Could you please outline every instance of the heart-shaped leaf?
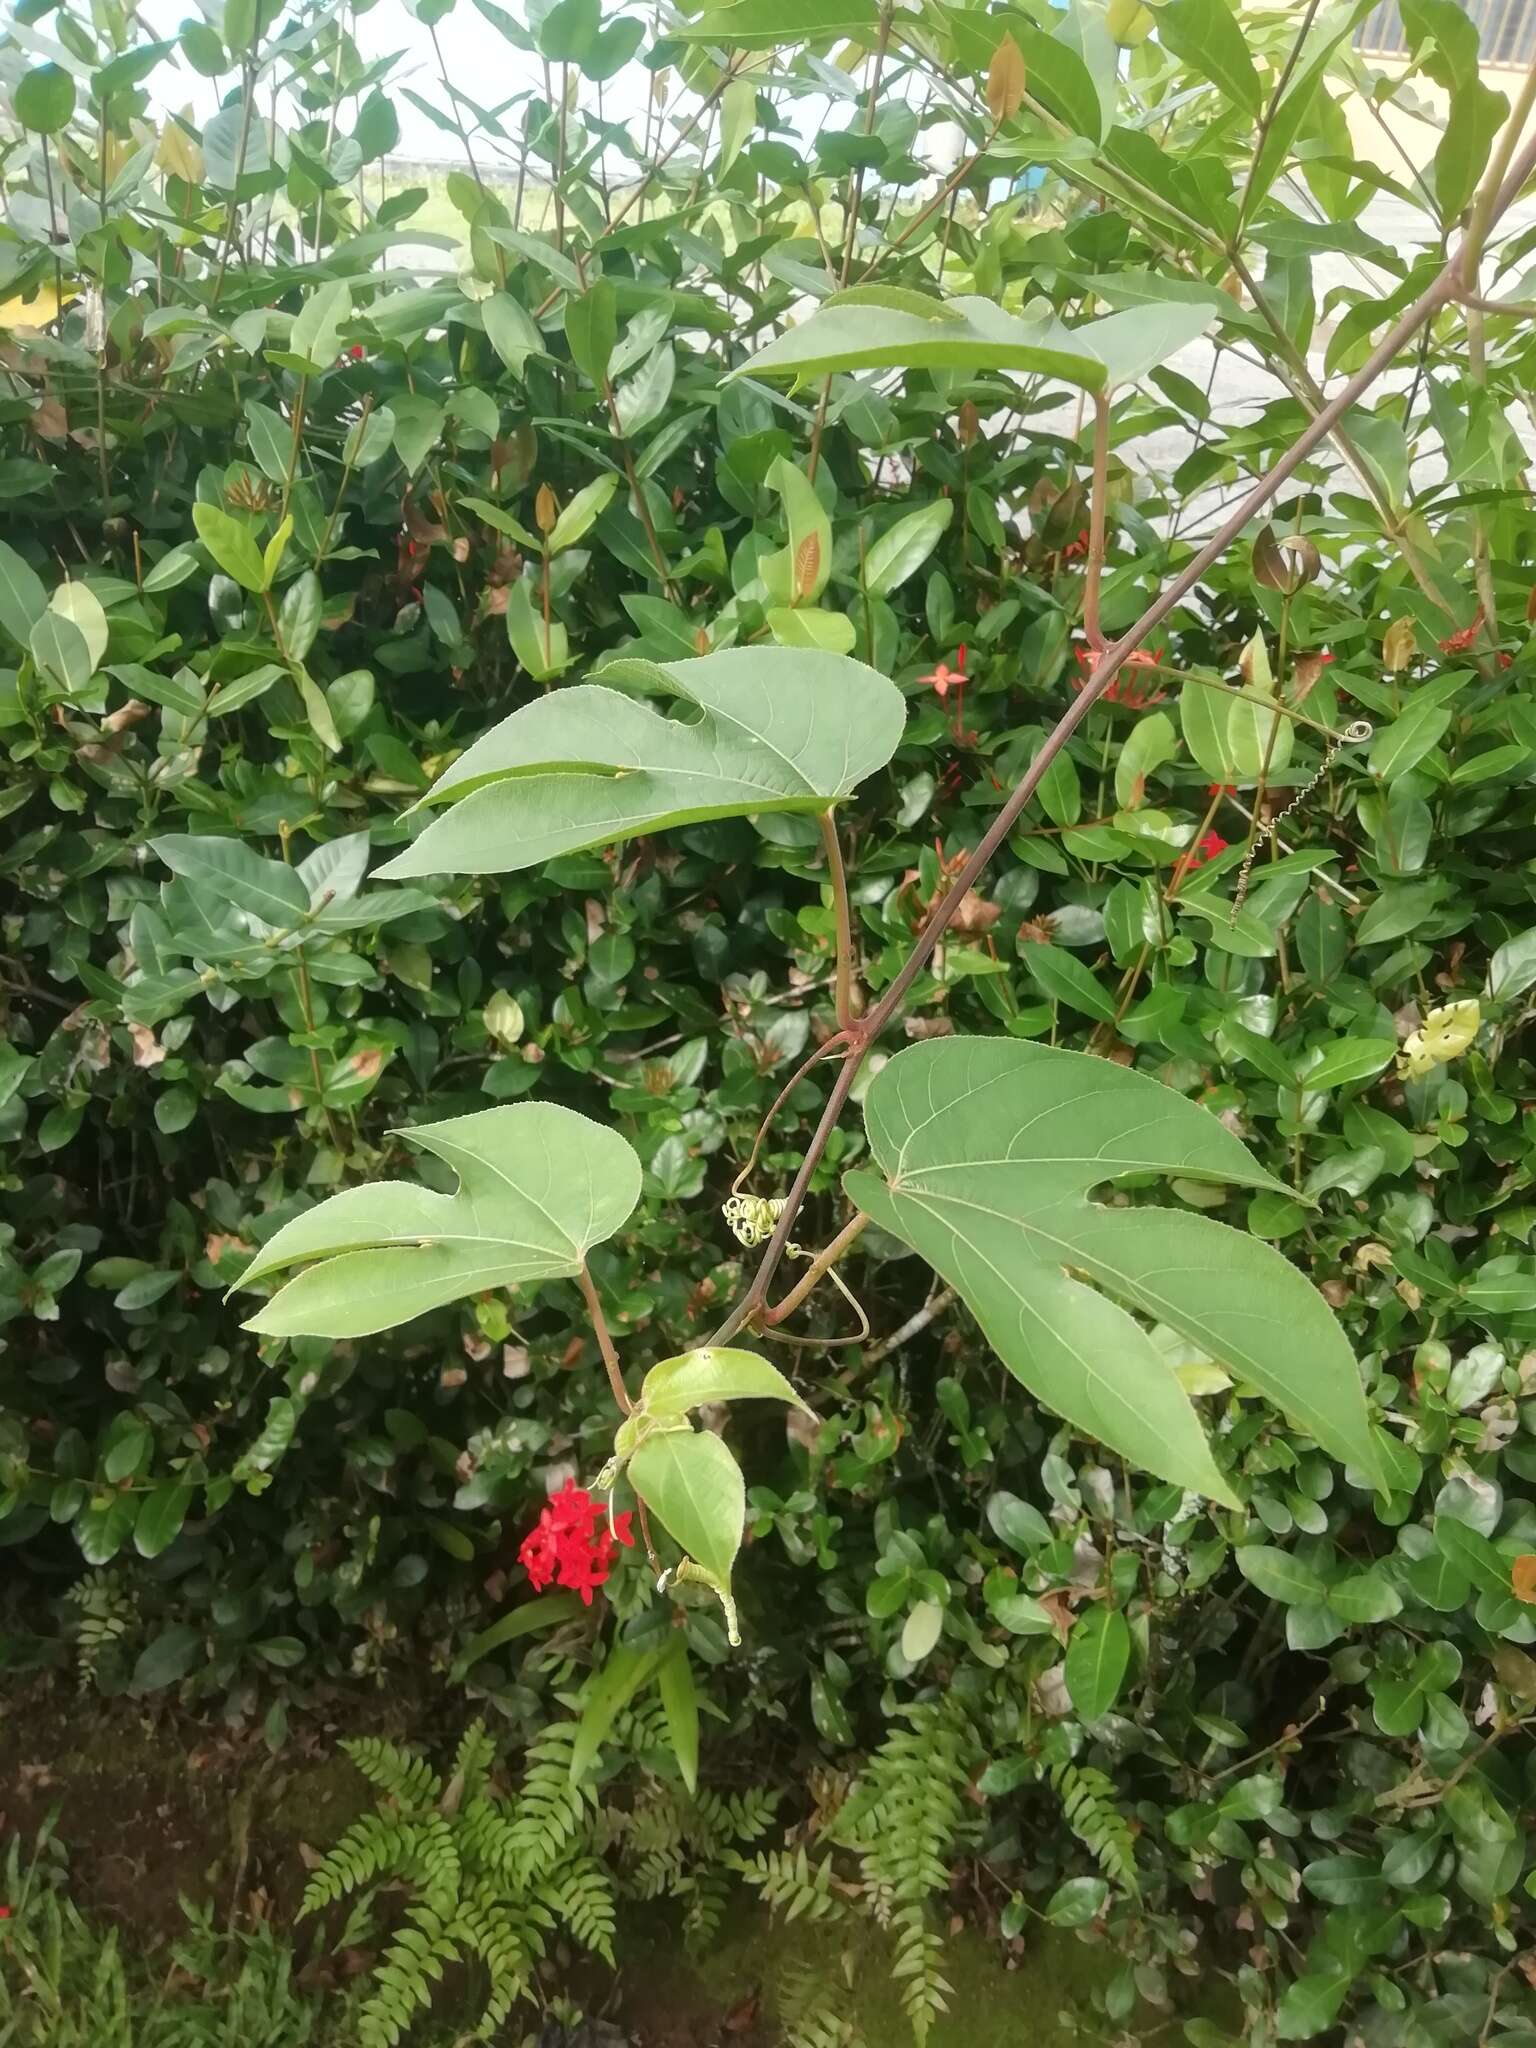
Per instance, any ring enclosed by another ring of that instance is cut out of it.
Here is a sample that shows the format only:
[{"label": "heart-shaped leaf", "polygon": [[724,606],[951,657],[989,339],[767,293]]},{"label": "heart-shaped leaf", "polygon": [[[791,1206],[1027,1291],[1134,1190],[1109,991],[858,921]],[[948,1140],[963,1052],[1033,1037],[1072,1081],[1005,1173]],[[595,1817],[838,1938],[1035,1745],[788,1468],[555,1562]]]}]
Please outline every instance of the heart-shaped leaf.
[{"label": "heart-shaped leaf", "polygon": [[577,1274],[589,1248],[619,1230],[640,1197],[641,1167],[633,1149],[616,1133],[556,1104],[536,1103],[497,1108],[400,1132],[406,1141],[452,1166],[459,1175],[459,1190],[451,1196],[399,1181],[345,1190],[287,1224],[268,1242],[237,1283],[242,1288],[294,1264],[306,1267],[253,1315],[246,1327],[273,1335],[359,1336],[382,1330],[468,1294]]},{"label": "heart-shaped leaf", "polygon": [[644,702],[594,683],[550,694],[522,708],[476,743],[437,781],[422,803],[454,806],[379,872],[386,877],[501,872],[529,867],[558,855],[698,820],[752,813],[821,811],[891,759],[905,722],[904,700],[892,682],[858,661],[818,651],[753,648],[663,664],[629,659],[606,672],[696,707],[690,722],[667,718]]},{"label": "heart-shaped leaf", "polygon": [[1213,1115],[1145,1075],[1088,1056],[1014,1041],[978,1038],[938,1041],[901,1052],[878,1073],[865,1102],[866,1125],[877,1172],[856,1169],[844,1180],[849,1197],[884,1228],[917,1250],[962,1294],[1005,1364],[1044,1404],[1146,1469],[1223,1501],[1232,1498],[1212,1459],[1193,1405],[1172,1368],[1120,1301],[1171,1327],[1260,1391],[1333,1454],[1375,1475],[1379,1466],[1355,1360],[1333,1315],[1300,1273],[1272,1247],[1201,1215],[1149,1207],[1108,1207],[1089,1200],[1091,1190],[1122,1175],[1156,1173],[1285,1193]]}]

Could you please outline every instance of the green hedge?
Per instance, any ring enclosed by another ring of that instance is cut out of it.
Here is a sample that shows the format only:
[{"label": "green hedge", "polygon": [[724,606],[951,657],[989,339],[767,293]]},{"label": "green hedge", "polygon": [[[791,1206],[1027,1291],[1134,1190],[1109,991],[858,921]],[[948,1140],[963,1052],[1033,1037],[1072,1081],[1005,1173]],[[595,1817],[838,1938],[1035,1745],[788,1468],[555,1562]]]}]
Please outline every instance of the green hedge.
[{"label": "green hedge", "polygon": [[[846,276],[1085,315],[1162,296],[1206,308],[1220,359],[1262,356],[1278,395],[1239,419],[1206,395],[1207,357],[1153,365],[1110,408],[1104,627],[1123,631],[1189,555],[1225,495],[1287,448],[1314,405],[1304,351],[1327,316],[1326,372],[1350,371],[1435,271],[1497,128],[1447,0],[1404,11],[1456,110],[1423,191],[1354,158],[1344,120],[1350,9],[1328,9],[1287,69],[1297,23],[1216,0],[1052,12],[740,2],[733,25],[541,6],[499,24],[534,85],[481,114],[469,79],[434,104],[472,134],[478,168],[451,174],[459,268],[425,280],[388,267],[419,196],[366,197],[396,136],[390,80],[335,18],[231,3],[163,48],[126,20],[30,7],[8,44],[7,292],[1,552],[0,1143],[0,1506],[12,1665],[72,1655],[99,1684],[271,1719],[328,1679],[450,1671],[530,1733],[614,1634],[643,1647],[671,1622],[637,1565],[551,1650],[475,1643],[524,1583],[514,1557],[552,1474],[594,1478],[612,1437],[605,1382],[576,1286],[482,1300],[363,1343],[257,1341],[224,1293],[256,1245],[323,1193],[410,1165],[397,1128],[533,1095],[615,1121],[646,1165],[637,1222],[592,1262],[628,1365],[679,1352],[713,1329],[749,1271],[719,1212],[782,1083],[832,1027],[833,913],[815,824],[785,817],[695,826],[498,881],[370,884],[431,777],[492,722],[622,649],[662,660],[776,637],[852,648],[906,692],[905,737],[849,818],[859,947],[876,990],[1079,681],[1093,415],[1048,374],[919,370],[773,390],[723,375]],[[928,1874],[902,1906],[917,1940],[951,1854],[980,1855],[1007,1939],[1034,1908],[1114,1934],[1108,2017],[1202,1964],[1215,1929],[1260,2040],[1321,2035],[1342,2015],[1372,2044],[1524,2039],[1530,1747],[1536,1300],[1528,999],[1536,980],[1529,503],[1511,414],[1531,384],[1525,325],[1448,309],[1390,395],[1367,398],[1278,500],[1273,532],[1314,544],[1299,576],[1253,533],[1215,567],[1078,733],[914,995],[907,1036],[987,1029],[1106,1053],[1196,1096],[1244,1137],[1297,1198],[1174,1188],[1281,1245],[1326,1292],[1360,1355],[1394,1483],[1376,1494],[1201,1355],[1179,1352],[1241,1511],[1131,1476],[1027,1400],[913,1259],[872,1231],[847,1266],[873,1341],[795,1354],[817,1425],[733,1424],[750,1491],[739,1654],[704,1603],[681,1610],[727,1728],[753,1732],[768,1772],[879,1748],[887,1794],[918,1766],[944,1795],[903,1824]],[[782,462],[815,492],[829,535],[809,611],[773,603],[771,558],[795,538]],[[1211,691],[1240,670],[1298,715],[1264,762],[1241,761]],[[792,1089],[751,1185],[781,1193],[825,1094],[816,1072]],[[829,1146],[801,1232],[823,1242],[861,1140],[851,1120]],[[163,115],[173,60],[216,80],[224,102],[201,130]],[[1424,208],[1422,249],[1383,244],[1363,207],[1380,193]],[[925,162],[936,122],[958,118],[969,154],[947,184]],[[1116,1667],[1091,1720],[1072,1681],[1074,1644]],[[1236,908],[1250,810],[1280,822]],[[893,1879],[857,1826],[840,1840],[874,1894]],[[845,1338],[847,1305],[819,1293],[800,1330]],[[989,186],[1050,162],[1040,192],[986,208]],[[1139,436],[1181,435],[1171,478],[1143,463]],[[1460,1039],[1426,1021],[1459,1001]]]}]

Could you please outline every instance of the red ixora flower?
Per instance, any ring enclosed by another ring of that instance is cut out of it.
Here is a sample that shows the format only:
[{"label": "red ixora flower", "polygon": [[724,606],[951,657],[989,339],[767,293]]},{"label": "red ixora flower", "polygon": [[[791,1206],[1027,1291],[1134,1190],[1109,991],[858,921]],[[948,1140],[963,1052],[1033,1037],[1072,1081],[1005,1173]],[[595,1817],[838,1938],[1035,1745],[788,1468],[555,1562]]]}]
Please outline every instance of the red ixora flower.
[{"label": "red ixora flower", "polygon": [[[1127,656],[1119,673],[1103,693],[1103,700],[1118,703],[1131,710],[1141,710],[1165,701],[1167,693],[1153,682],[1140,682],[1128,671],[1157,669],[1162,655],[1160,649],[1155,652],[1136,650]],[[1096,651],[1085,646],[1073,650],[1083,674],[1072,679],[1073,693],[1081,693],[1099,658]]]},{"label": "red ixora flower", "polygon": [[1229,843],[1213,830],[1206,833],[1199,841],[1187,863],[1188,868],[1197,868],[1228,850]]},{"label": "red ixora flower", "polygon": [[1235,796],[1237,792],[1236,785],[1212,782],[1206,786],[1206,794],[1213,797],[1218,796]]},{"label": "red ixora flower", "polygon": [[551,1497],[517,1553],[535,1590],[542,1590],[552,1583],[580,1592],[583,1602],[590,1607],[593,1592],[606,1582],[616,1556],[616,1544],[633,1547],[630,1511],[613,1515],[611,1530],[605,1508],[568,1478],[560,1491]]},{"label": "red ixora flower", "polygon": [[965,671],[967,654],[966,644],[961,643],[957,652],[957,665],[953,670],[943,661],[938,662],[934,670],[918,678],[919,683],[931,686],[942,701],[946,699],[951,687],[955,688],[958,695],[962,695],[969,679]]},{"label": "red ixora flower", "polygon": [[1470,623],[1465,627],[1438,641],[1439,649],[1444,654],[1456,654],[1468,651],[1476,640],[1483,624],[1483,611],[1480,605]]}]

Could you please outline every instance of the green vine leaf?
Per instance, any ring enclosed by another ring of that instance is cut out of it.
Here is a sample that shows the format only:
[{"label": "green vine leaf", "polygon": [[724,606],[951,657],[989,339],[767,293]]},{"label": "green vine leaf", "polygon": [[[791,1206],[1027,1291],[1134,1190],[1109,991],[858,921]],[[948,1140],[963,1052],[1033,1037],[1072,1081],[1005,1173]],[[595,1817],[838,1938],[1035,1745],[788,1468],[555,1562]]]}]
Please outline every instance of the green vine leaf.
[{"label": "green vine leaf", "polygon": [[1214,1116],[1149,1077],[1088,1056],[1004,1039],[954,1039],[904,1050],[880,1070],[865,1101],[866,1124],[877,1171],[855,1170],[844,1178],[848,1195],[875,1221],[923,1255],[966,1300],[1005,1365],[1046,1406],[1151,1472],[1230,1504],[1233,1497],[1212,1459],[1195,1409],[1174,1371],[1120,1302],[1172,1327],[1269,1398],[1331,1453],[1375,1476],[1381,1470],[1356,1365],[1340,1327],[1320,1296],[1274,1248],[1202,1215],[1149,1207],[1110,1207],[1090,1201],[1091,1190],[1124,1175],[1154,1173],[1286,1193]]},{"label": "green vine leaf", "polygon": [[892,757],[904,726],[905,702],[893,683],[860,662],[820,651],[761,648],[724,651],[697,659],[662,663],[631,660],[615,664],[607,674],[678,699],[699,714],[686,724],[603,685],[584,683],[521,708],[468,750],[438,781],[421,802],[453,806],[379,872],[386,877],[504,872],[530,867],[556,856],[699,820],[771,812],[815,813],[848,794]]},{"label": "green vine leaf", "polygon": [[589,1249],[621,1228],[639,1200],[642,1168],[622,1136],[556,1104],[531,1103],[493,1109],[399,1132],[408,1143],[454,1167],[461,1185],[452,1196],[402,1182],[384,1182],[335,1195],[278,1230],[237,1282],[243,1288],[291,1266],[304,1265],[245,1325],[266,1335],[355,1337],[386,1329],[470,1293],[576,1275]]},{"label": "green vine leaf", "polygon": [[701,1404],[742,1399],[771,1399],[783,1401],[807,1414],[813,1413],[781,1372],[756,1354],[736,1349],[703,1347],[658,1363],[645,1374],[638,1407],[655,1418],[679,1417]]},{"label": "green vine leaf", "polygon": [[1100,392],[1137,379],[1169,355],[1207,332],[1219,315],[1214,307],[1170,299],[1068,328],[1040,301],[1016,316],[986,298],[963,296],[941,301],[904,288],[857,286],[830,295],[803,321],[759,350],[735,375],[762,377],[791,373],[798,382],[835,373],[884,368],[948,369],[979,372],[1006,370],[1060,377],[1088,392]]},{"label": "green vine leaf", "polygon": [[742,1538],[745,1516],[745,1489],[740,1467],[722,1440],[709,1431],[666,1432],[646,1439],[629,1462],[626,1473],[634,1489],[696,1566],[704,1580],[716,1591],[726,1609],[732,1642],[736,1640],[734,1610],[730,1593],[731,1572]]}]

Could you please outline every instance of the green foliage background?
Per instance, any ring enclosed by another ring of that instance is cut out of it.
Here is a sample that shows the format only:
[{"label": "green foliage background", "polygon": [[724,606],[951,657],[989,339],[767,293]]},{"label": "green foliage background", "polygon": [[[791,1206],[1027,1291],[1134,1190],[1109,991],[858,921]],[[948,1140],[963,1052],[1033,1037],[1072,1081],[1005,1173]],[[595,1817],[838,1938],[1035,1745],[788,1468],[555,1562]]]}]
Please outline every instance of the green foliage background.
[{"label": "green foliage background", "polygon": [[[531,84],[484,108],[474,80],[443,81],[436,117],[514,182],[449,175],[459,226],[435,276],[397,267],[417,195],[370,196],[398,126],[365,16],[236,0],[163,44],[105,0],[91,11],[25,6],[1,53],[7,115],[0,669],[0,1098],[0,1539],[10,1548],[8,1662],[49,1661],[72,1636],[98,1685],[283,1722],[319,1685],[427,1672],[535,1734],[610,1637],[601,1612],[483,1650],[551,1466],[592,1479],[612,1438],[606,1388],[576,1286],[481,1302],[357,1344],[258,1342],[223,1293],[254,1247],[323,1192],[411,1164],[392,1129],[534,1095],[617,1123],[646,1164],[642,1211],[592,1265],[632,1370],[701,1340],[746,1277],[719,1210],[773,1096],[831,1024],[832,909],[815,825],[789,816],[698,826],[502,880],[370,885],[432,775],[508,710],[626,650],[664,659],[766,639],[844,646],[900,682],[911,713],[897,758],[850,806],[851,882],[869,985],[892,978],[923,910],[1066,702],[1078,665],[1092,416],[1053,379],[940,368],[774,389],[724,373],[850,277],[1085,314],[1196,303],[1215,314],[1218,359],[1262,358],[1276,395],[1238,419],[1167,363],[1113,398],[1105,628],[1129,626],[1230,494],[1306,424],[1319,323],[1327,375],[1351,370],[1440,265],[1503,119],[1451,0],[1404,4],[1416,65],[1449,93],[1450,118],[1424,177],[1357,159],[1344,109],[1372,95],[1349,42],[1364,6],[1325,7],[1298,38],[1291,10],[1172,0],[1157,9],[757,4],[661,21],[569,0],[492,20]],[[714,1703],[772,1780],[888,1745],[840,1837],[932,1983],[930,1902],[953,1855],[980,1855],[1006,1939],[1033,1909],[1112,1933],[1102,1998],[1111,2023],[1165,1992],[1213,1929],[1260,2039],[1320,2036],[1343,2014],[1373,2044],[1529,2039],[1536,2019],[1513,1958],[1527,1939],[1533,1616],[1516,1565],[1536,1551],[1529,994],[1536,981],[1530,806],[1536,739],[1526,619],[1533,539],[1517,429],[1532,378],[1528,321],[1447,309],[1401,376],[1280,499],[1274,529],[1314,543],[1320,573],[1292,594],[1263,546],[1235,549],[1075,739],[913,999],[908,1034],[997,1029],[1127,1059],[1214,1108],[1304,1200],[1174,1187],[1281,1244],[1325,1290],[1360,1355],[1395,1481],[1381,1494],[1188,1357],[1239,1513],[1129,1475],[1022,1398],[961,1315],[934,1306],[926,1272],[872,1232],[848,1267],[875,1341],[798,1355],[815,1428],[754,1411],[731,1427],[751,1488],[739,1655],[703,1603],[685,1621]],[[1248,760],[1213,685],[1245,656],[1308,721],[1264,763]],[[1393,1055],[1434,1004],[1481,1001],[1473,1049],[1405,1083]],[[900,1868],[881,1867],[881,1816],[914,1742],[941,1760]],[[781,1192],[824,1095],[816,1074],[794,1088],[752,1185]],[[1247,811],[1265,765],[1272,811],[1297,801],[1233,914]],[[223,104],[198,132],[146,84],[172,61],[217,81]],[[802,1235],[821,1242],[862,1141],[851,1122],[829,1147]],[[669,1615],[632,1567],[610,1589],[625,1640],[656,1643]],[[1484,274],[1514,292],[1536,231],[1514,229]],[[598,94],[638,70],[649,115],[618,121]],[[1416,208],[1417,240],[1382,240],[1366,207]],[[967,138],[953,179],[926,165],[941,122]],[[1137,443],[1169,427],[1183,452],[1163,476]],[[846,1336],[846,1308],[819,1295],[805,1330]],[[1006,29],[1025,58],[1023,100],[994,53]],[[1179,856],[1211,830],[1233,844],[1195,870]],[[1375,724],[1368,747],[1324,748],[1354,718]]]}]

